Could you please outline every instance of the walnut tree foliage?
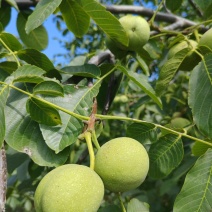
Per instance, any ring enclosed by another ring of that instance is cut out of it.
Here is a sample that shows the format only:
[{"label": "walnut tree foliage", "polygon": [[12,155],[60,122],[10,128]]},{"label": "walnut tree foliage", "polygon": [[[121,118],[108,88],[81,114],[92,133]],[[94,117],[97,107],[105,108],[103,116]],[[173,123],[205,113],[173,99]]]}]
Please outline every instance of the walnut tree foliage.
[{"label": "walnut tree foliage", "polygon": [[[133,0],[49,0],[29,1],[1,0],[0,17],[0,181],[0,211],[35,211],[33,201],[34,191],[44,175],[54,168],[67,163],[83,164],[89,166],[90,157],[86,142],[80,138],[92,116],[95,115],[96,120],[94,130],[100,146],[112,138],[126,136],[136,139],[143,144],[148,152],[150,160],[150,167],[148,175],[144,183],[136,189],[120,194],[125,208],[121,207],[119,199],[116,194],[106,190],[99,212],[118,211],[137,212],[142,211],[207,212],[212,210],[212,50],[212,35],[208,42],[211,46],[202,46],[198,44],[203,34],[211,28],[212,18],[212,0]],[[107,48],[105,42],[106,36],[126,46],[129,38],[117,19],[127,14],[140,15],[148,21],[151,30],[149,42],[138,52],[128,52],[127,56],[121,60],[113,55]],[[55,49],[55,57],[53,62],[42,52],[48,45],[48,31],[42,24],[53,14],[53,20],[58,30],[63,36],[72,33],[74,38],[70,41],[58,40],[68,53],[63,55]],[[16,9],[18,13],[15,25],[20,36],[16,37],[4,30],[11,18],[11,7]],[[183,48],[170,58],[166,57],[171,48],[182,41],[188,42],[187,46]],[[189,43],[189,39],[197,41],[197,46],[193,49]],[[64,64],[57,63],[57,56],[64,57]],[[97,107],[94,115],[94,103],[97,102]],[[95,142],[93,151],[97,151]],[[191,55],[194,60],[187,60]],[[182,68],[183,62],[186,68]]]}]

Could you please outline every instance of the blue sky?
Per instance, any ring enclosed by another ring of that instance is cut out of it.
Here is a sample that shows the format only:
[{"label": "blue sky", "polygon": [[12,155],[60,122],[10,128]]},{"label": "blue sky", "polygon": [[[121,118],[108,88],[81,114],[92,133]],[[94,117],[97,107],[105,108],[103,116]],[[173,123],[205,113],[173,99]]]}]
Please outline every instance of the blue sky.
[{"label": "blue sky", "polygon": [[[64,48],[62,46],[57,39],[65,39],[69,41],[69,42],[73,39],[73,35],[72,33],[68,33],[68,35],[64,37],[61,33],[56,27],[56,23],[53,22],[53,15],[51,15],[45,20],[43,24],[47,30],[49,38],[49,42],[48,47],[42,52],[45,54],[49,57],[50,60],[54,60],[53,59],[56,54],[68,54],[69,52]],[[9,24],[8,25],[5,30],[7,32],[13,34],[13,35],[18,37],[18,34],[16,26],[16,21],[18,12],[13,8],[12,9],[12,17]],[[53,63],[56,65],[60,63],[65,64],[63,63],[67,63],[64,58],[63,56],[59,57],[60,56],[56,57],[56,61]],[[146,3],[143,2],[146,8],[151,8],[152,10],[153,6],[152,2]]]},{"label": "blue sky", "polygon": [[[54,38],[65,39],[69,39],[69,41],[73,38],[70,33],[65,37],[61,35],[61,34],[56,27],[56,25],[53,21],[53,15],[51,15],[45,20],[44,25],[47,30],[49,38],[49,42],[48,47],[42,52],[45,54],[49,57],[50,60],[53,60],[53,56],[56,54],[63,54],[68,53],[66,49],[61,46],[61,44]],[[13,8],[12,9],[12,17],[9,24],[7,26],[5,30],[7,32],[13,34],[13,35],[18,37],[18,34],[16,26],[17,11]],[[57,57],[57,59],[55,62],[55,64],[62,63],[64,62],[64,58],[62,57]]]}]

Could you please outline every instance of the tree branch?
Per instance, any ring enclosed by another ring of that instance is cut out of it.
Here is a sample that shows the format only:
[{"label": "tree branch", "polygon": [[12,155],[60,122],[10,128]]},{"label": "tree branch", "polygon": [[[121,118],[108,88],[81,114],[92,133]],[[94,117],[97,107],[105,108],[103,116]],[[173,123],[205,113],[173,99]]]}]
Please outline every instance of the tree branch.
[{"label": "tree branch", "polygon": [[[120,5],[107,5],[106,8],[109,11],[115,14],[126,13],[138,14],[143,16],[151,18],[155,11],[144,7],[138,6]],[[167,13],[158,12],[155,18],[156,21],[160,21],[169,23],[173,23],[171,24],[178,22],[178,25],[181,21],[181,27],[185,28],[188,27],[197,25],[197,23],[187,19],[181,17],[173,14]],[[208,29],[207,27],[201,26],[200,25],[200,30],[203,32],[207,31]]]},{"label": "tree branch", "polygon": [[3,212],[5,211],[6,195],[7,179],[7,170],[6,157],[6,153],[3,145],[2,148],[0,150],[0,211]]},{"label": "tree branch", "polygon": [[[125,13],[129,13],[138,14],[147,17],[151,18],[153,16],[154,12],[155,11],[141,6],[119,5],[105,5],[106,9],[112,13],[116,14]],[[155,20],[172,24],[177,22],[179,24],[177,24],[178,26],[181,21],[181,27],[185,28],[188,27],[197,25],[197,23],[192,21],[173,14],[168,13],[158,12],[156,15]],[[19,8],[21,9],[25,9],[30,7],[34,7],[39,0],[16,0],[16,2]],[[208,28],[203,26],[199,26],[201,27],[199,28],[201,32],[204,32],[208,30]],[[188,1],[191,3],[192,1],[193,0]],[[196,5],[191,5],[194,6]]]}]

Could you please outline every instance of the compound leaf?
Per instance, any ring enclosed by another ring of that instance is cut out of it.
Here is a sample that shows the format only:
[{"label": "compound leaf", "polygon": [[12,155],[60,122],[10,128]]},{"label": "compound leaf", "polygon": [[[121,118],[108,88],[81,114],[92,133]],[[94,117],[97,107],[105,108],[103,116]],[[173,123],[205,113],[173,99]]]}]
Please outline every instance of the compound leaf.
[{"label": "compound leaf", "polygon": [[162,178],[168,175],[169,174],[179,165],[183,158],[184,153],[182,141],[180,137],[176,135],[172,134],[166,134],[166,135],[160,138],[157,142],[152,144],[149,151],[150,165],[149,175],[154,178]]},{"label": "compound leaf", "polygon": [[209,54],[204,57],[205,63],[205,65],[202,61],[199,65],[195,67],[191,74],[189,82],[189,92],[188,103],[191,109],[192,109],[193,117],[194,121],[198,128],[204,135],[210,139],[212,139],[212,100],[211,102],[212,96],[212,86],[211,82],[212,70],[212,60],[211,58],[212,54]]},{"label": "compound leaf", "polygon": [[185,181],[181,191],[178,195],[175,201],[174,208],[173,212],[180,212],[184,211],[188,212],[205,211],[211,211],[212,209],[212,201],[211,203],[212,197],[212,149],[208,149],[207,152],[198,159],[195,164],[192,168],[188,173],[185,179]]}]

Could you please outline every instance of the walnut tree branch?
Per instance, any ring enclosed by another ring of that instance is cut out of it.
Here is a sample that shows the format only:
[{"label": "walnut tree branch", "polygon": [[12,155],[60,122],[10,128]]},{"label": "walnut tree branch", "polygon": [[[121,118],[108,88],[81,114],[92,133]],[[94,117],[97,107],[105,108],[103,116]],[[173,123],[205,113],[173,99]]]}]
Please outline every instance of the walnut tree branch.
[{"label": "walnut tree branch", "polygon": [[[127,13],[139,14],[140,15],[151,18],[153,16],[154,12],[155,11],[141,6],[137,6],[121,5],[108,5],[107,4],[106,9],[112,13],[116,14]],[[172,24],[173,23],[180,22],[183,24],[180,26],[184,28],[197,25],[197,23],[187,19],[181,17],[173,14],[168,13],[158,12],[156,15],[155,20],[158,21],[170,23]],[[207,27],[201,26],[200,25],[200,30],[203,32],[207,31],[208,29]]]},{"label": "walnut tree branch", "polygon": [[7,168],[6,157],[6,153],[3,145],[2,148],[0,150],[0,211],[3,212],[5,211],[6,196],[7,180]]}]

